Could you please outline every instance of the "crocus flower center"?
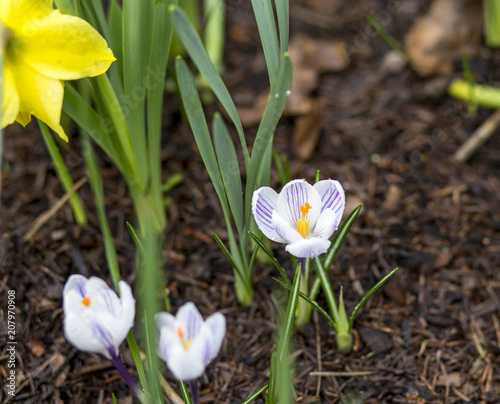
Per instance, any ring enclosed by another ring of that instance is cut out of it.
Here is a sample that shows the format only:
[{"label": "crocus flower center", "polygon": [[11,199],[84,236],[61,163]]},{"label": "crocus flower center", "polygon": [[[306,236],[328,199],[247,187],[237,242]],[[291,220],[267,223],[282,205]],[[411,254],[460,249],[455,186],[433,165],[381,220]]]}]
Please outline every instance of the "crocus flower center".
[{"label": "crocus flower center", "polygon": [[304,206],[302,205],[301,204],[300,209],[302,214],[302,218],[298,220],[297,225],[297,231],[301,234],[303,238],[307,238],[307,235],[308,237],[310,231],[310,227],[309,223],[305,218],[306,214],[308,213],[311,208],[310,204],[307,201]]},{"label": "crocus flower center", "polygon": [[89,307],[91,303],[91,299],[87,296],[82,299],[82,304],[87,307]]},{"label": "crocus flower center", "polygon": [[180,338],[184,348],[186,351],[188,350],[192,342],[192,339],[185,341],[185,338],[183,330],[179,327],[178,326],[177,333]]}]

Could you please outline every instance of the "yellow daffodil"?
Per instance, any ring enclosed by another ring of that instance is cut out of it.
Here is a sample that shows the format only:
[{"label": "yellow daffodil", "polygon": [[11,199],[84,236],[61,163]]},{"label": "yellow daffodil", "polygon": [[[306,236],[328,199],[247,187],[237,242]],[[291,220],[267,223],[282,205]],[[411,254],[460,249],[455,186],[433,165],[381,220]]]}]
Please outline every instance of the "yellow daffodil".
[{"label": "yellow daffodil", "polygon": [[3,74],[1,124],[2,128],[16,121],[25,126],[33,115],[43,121],[67,142],[67,137],[60,123],[60,118],[64,93],[64,80],[73,80],[103,74],[115,59],[104,38],[88,23],[80,18],[62,14],[53,8],[53,0],[0,0],[0,40],[0,45],[5,45],[5,62]]}]

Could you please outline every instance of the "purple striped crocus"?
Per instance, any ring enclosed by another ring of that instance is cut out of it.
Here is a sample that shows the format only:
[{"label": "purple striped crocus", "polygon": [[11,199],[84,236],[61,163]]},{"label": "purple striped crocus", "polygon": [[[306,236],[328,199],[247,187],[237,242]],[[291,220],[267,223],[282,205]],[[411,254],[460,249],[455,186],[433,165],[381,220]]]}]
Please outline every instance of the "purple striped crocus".
[{"label": "purple striped crocus", "polygon": [[265,236],[274,241],[287,244],[286,249],[289,253],[298,258],[312,258],[324,253],[328,250],[330,243],[329,238],[337,230],[345,207],[345,194],[341,184],[337,181],[329,179],[320,181],[312,185],[301,179],[288,182],[279,194],[269,187],[262,187],[254,192],[252,200],[252,210],[256,223]]},{"label": "purple striped crocus", "polygon": [[112,361],[118,358],[119,346],[123,342],[134,323],[135,311],[135,303],[130,286],[123,281],[119,281],[120,297],[102,279],[95,277],[88,279],[81,275],[71,275],[64,286],[63,293],[63,307],[64,315],[63,326],[66,339],[79,350],[99,354]]},{"label": "purple striped crocus", "polygon": [[217,356],[224,338],[226,329],[226,321],[224,315],[218,312],[210,316],[204,321],[197,308],[192,302],[188,302],[179,308],[175,317],[166,311],[156,314],[156,323],[159,335],[158,348],[158,354],[166,363],[172,373],[178,380],[187,381],[193,381],[202,375],[208,362]]}]

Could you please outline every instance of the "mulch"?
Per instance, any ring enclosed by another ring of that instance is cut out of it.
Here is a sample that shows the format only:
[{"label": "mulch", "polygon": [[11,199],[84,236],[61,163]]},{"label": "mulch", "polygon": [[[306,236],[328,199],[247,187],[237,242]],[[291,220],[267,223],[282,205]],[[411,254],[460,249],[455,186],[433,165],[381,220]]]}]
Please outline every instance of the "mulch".
[{"label": "mulch", "polygon": [[[376,281],[397,266],[399,272],[361,309],[355,324],[355,350],[347,355],[336,351],[334,333],[322,317],[314,315],[310,324],[292,337],[296,403],[500,403],[500,210],[500,142],[493,136],[466,164],[453,161],[453,153],[492,112],[482,108],[474,115],[468,113],[467,106],[445,94],[450,77],[418,78],[408,65],[395,72],[387,68],[387,46],[377,35],[361,36],[366,30],[365,14],[387,11],[386,2],[371,0],[326,4],[326,0],[301,0],[291,6],[291,34],[299,32],[314,38],[344,40],[352,61],[345,71],[322,74],[314,95],[322,109],[322,129],[313,155],[302,161],[291,152],[295,115],[284,116],[276,131],[275,147],[282,159],[289,158],[291,177],[313,181],[318,168],[322,177],[339,179],[346,190],[347,214],[360,203],[364,205],[329,274],[337,293],[342,287],[349,312]],[[86,183],[80,191],[89,219],[88,226],[75,225],[69,206],[65,205],[29,240],[23,240],[35,219],[64,195],[36,125],[32,124],[25,129],[10,126],[5,135],[0,218],[0,302],[6,302],[7,290],[15,290],[17,333],[16,357],[17,385],[15,403],[110,403],[113,392],[121,403],[132,403],[130,392],[114,368],[94,356],[77,351],[65,341],[62,331],[61,293],[64,282],[72,272],[110,280],[91,191]],[[254,270],[255,300],[251,307],[241,308],[235,299],[231,267],[213,239],[213,231],[224,240],[226,232],[219,203],[174,95],[167,97],[163,154],[164,177],[181,172],[184,181],[169,193],[167,239],[163,253],[167,285],[174,309],[189,300],[195,302],[205,317],[218,309],[226,315],[229,329],[220,355],[209,367],[200,381],[202,403],[239,403],[268,382],[270,358],[276,346],[276,318],[280,309],[281,289],[272,278],[280,276],[273,267],[257,264]],[[249,3],[228,1],[228,36],[225,81],[237,102],[250,104],[265,88],[266,71]],[[107,207],[123,279],[134,284],[134,247],[124,222],[134,220],[133,207],[122,178],[103,153],[99,153]],[[400,40],[413,19],[427,10],[429,2],[410,1],[385,27]],[[86,175],[75,135],[63,152],[75,182]],[[494,65],[500,53],[489,50],[490,57],[472,57],[473,71],[494,81],[498,74]],[[7,362],[5,321],[0,324],[0,372],[2,376],[1,403],[13,402],[6,393]],[[280,244],[272,246],[278,258],[289,271],[293,270]],[[179,392],[174,379],[165,368],[165,379]],[[273,169],[272,186],[279,187],[278,176]],[[247,128],[249,143],[257,128]],[[335,13],[323,13],[321,6],[334,8]],[[124,346],[124,362],[133,364]],[[218,105],[206,107],[209,117]],[[322,293],[318,302],[327,307]],[[454,74],[462,75],[459,63]]]}]

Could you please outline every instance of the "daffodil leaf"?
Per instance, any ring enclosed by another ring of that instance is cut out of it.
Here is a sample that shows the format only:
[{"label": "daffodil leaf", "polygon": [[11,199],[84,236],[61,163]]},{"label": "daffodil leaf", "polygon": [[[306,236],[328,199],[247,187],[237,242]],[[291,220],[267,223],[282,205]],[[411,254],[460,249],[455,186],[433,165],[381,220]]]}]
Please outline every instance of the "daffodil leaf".
[{"label": "daffodil leaf", "polygon": [[270,82],[272,87],[278,66],[280,53],[279,49],[277,33],[274,16],[273,8],[270,0],[253,0],[251,1],[264,52]]},{"label": "daffodil leaf", "polygon": [[242,235],[244,223],[243,204],[241,178],[237,155],[234,145],[225,125],[223,120],[219,114],[215,112],[213,122],[214,144],[220,170],[224,184],[225,191],[233,216],[238,233]]}]

